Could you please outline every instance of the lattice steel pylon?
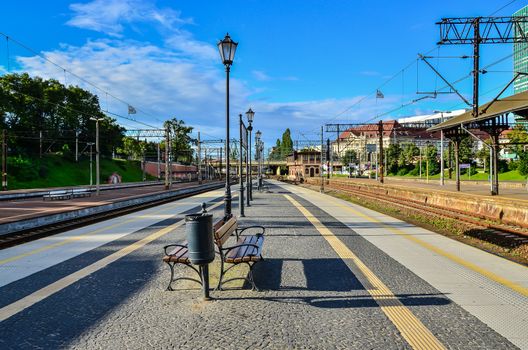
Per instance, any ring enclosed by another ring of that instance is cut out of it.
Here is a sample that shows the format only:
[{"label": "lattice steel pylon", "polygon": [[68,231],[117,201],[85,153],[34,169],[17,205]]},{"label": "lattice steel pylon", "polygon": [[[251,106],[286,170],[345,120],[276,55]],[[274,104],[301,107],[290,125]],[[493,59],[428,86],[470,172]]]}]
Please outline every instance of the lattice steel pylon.
[{"label": "lattice steel pylon", "polygon": [[478,117],[479,95],[479,70],[480,44],[517,43],[528,43],[528,37],[527,29],[528,23],[528,16],[514,16],[510,17],[472,17],[444,18],[437,23],[440,27],[440,37],[439,45],[473,44],[473,117]]}]

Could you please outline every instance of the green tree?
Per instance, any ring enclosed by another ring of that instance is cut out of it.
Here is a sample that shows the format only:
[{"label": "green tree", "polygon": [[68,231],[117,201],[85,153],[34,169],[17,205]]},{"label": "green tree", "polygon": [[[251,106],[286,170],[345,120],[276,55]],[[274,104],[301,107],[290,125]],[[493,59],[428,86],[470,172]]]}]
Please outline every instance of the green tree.
[{"label": "green tree", "polygon": [[193,158],[193,153],[191,144],[192,140],[190,133],[192,132],[193,128],[189,126],[186,126],[184,121],[176,118],[171,118],[173,119],[164,122],[164,127],[169,130],[170,135],[171,139],[171,149],[173,158],[176,162],[181,161],[185,163],[191,163]]},{"label": "green tree", "polygon": [[419,157],[420,152],[419,148],[413,143],[406,143],[399,147],[401,147],[401,151],[398,160],[399,166],[407,166],[415,163],[415,159],[418,155]]},{"label": "green tree", "polygon": [[440,167],[437,155],[438,155],[438,151],[436,147],[433,145],[429,144],[425,147],[424,151],[424,155],[426,162],[426,166],[428,169],[428,175],[432,175],[436,174],[440,172]]},{"label": "green tree", "polygon": [[341,157],[341,162],[344,166],[348,166],[351,163],[357,163],[358,158],[357,156],[357,152],[354,150],[349,150],[346,150],[345,154]]},{"label": "green tree", "polygon": [[281,149],[281,158],[283,159],[293,152],[293,142],[291,137],[291,133],[289,128],[287,128],[283,134],[282,136]]},{"label": "green tree", "polygon": [[[521,145],[513,145],[512,149],[514,150],[518,157],[517,165],[517,169],[521,175],[528,176],[528,153],[525,149],[525,145],[519,144]],[[510,135],[510,143],[528,143],[528,133],[524,127],[519,123],[513,130]]]},{"label": "green tree", "polygon": [[388,173],[396,174],[399,170],[400,158],[402,151],[402,147],[398,144],[390,144],[385,150],[385,155],[387,159],[386,159],[388,170],[387,168]]},{"label": "green tree", "polygon": [[459,159],[460,163],[471,163],[475,158],[474,141],[471,136],[466,136],[461,140],[459,148]]},{"label": "green tree", "polygon": [[81,144],[85,142],[93,142],[95,138],[95,122],[89,118],[105,119],[100,123],[101,155],[111,155],[113,150],[121,144],[124,129],[118,126],[115,121],[102,113],[97,96],[77,86],[65,86],[58,81],[53,79],[46,80],[38,77],[32,77],[25,73],[20,74],[8,74],[0,77],[0,122],[2,126],[8,129],[11,135],[25,135],[25,138],[13,138],[10,147],[17,153],[31,156],[39,153],[40,145],[39,135],[42,131],[43,150],[60,151],[66,144],[69,149],[74,149],[76,131],[78,133]]},{"label": "green tree", "polygon": [[278,140],[277,138],[275,147],[273,147],[272,151],[269,158],[271,159],[269,160],[280,160],[282,159],[281,154],[281,142],[279,138]]}]

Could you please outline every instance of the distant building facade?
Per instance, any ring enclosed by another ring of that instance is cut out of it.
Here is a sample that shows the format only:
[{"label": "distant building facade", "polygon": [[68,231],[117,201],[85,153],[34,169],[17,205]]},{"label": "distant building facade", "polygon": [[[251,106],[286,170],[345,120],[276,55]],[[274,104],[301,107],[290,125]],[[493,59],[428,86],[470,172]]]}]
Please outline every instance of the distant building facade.
[{"label": "distant building facade", "polygon": [[321,166],[321,156],[320,151],[314,150],[302,150],[300,151],[295,151],[287,157],[286,164],[288,168],[288,179],[300,181],[306,178],[311,177],[316,177],[320,176]]},{"label": "distant building facade", "polygon": [[[517,72],[528,72],[528,43],[513,43],[513,53],[514,75]],[[520,93],[528,90],[528,76],[521,76],[515,80],[513,84],[514,86],[514,94]],[[525,6],[513,14],[513,16],[528,16],[528,6]],[[521,23],[521,26],[524,26],[523,30],[528,31],[528,25]],[[516,29],[515,36],[519,35],[518,34]]]}]

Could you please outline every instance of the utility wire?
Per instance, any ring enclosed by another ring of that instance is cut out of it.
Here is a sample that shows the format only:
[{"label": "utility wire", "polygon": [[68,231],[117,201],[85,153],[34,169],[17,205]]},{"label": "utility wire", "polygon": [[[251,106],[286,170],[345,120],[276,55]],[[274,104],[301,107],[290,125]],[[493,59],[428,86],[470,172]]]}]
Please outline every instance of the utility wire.
[{"label": "utility wire", "polygon": [[492,16],[499,12],[510,5],[517,1],[518,0],[513,0],[511,1],[510,1],[506,4],[501,7],[489,15],[490,16]]},{"label": "utility wire", "polygon": [[[11,41],[28,51],[63,71],[66,75],[66,72],[75,77],[81,81],[95,88],[103,93],[128,106],[132,106],[134,105],[114,95],[113,94],[97,85],[60,65],[51,60],[41,53],[36,50],[13,38],[2,32],[0,32],[0,36],[4,36],[8,44],[10,40]],[[138,107],[134,106],[135,109],[141,112],[154,118],[159,122],[164,123],[153,115],[149,113]],[[8,72],[9,70],[9,45],[8,47]],[[135,118],[124,118],[129,120],[133,120]],[[108,111],[108,104],[107,109]]]},{"label": "utility wire", "polygon": [[[95,118],[99,117],[98,116],[88,113],[84,111],[77,110],[68,106],[64,106],[58,103],[51,102],[46,100],[45,99],[30,95],[27,94],[17,90],[12,87],[11,86],[12,91],[13,91],[18,94],[22,95],[26,97],[38,100],[44,103],[50,104],[56,106],[65,110],[67,110],[81,114],[90,116]],[[110,114],[114,116],[129,120],[136,123],[153,128],[158,129],[157,127],[136,120],[132,118],[125,117],[125,116],[114,113],[107,111],[102,113],[105,113]]]},{"label": "utility wire", "polygon": [[[396,78],[399,74],[403,72],[414,64],[417,60],[415,59],[406,65],[396,73],[387,79],[372,92],[364,96],[353,104],[337,114],[332,118],[325,121],[327,123],[336,119],[356,106],[365,100],[370,97],[383,87]],[[488,16],[492,16],[499,12],[510,5],[518,0],[512,0],[493,12]],[[423,55],[427,55],[437,49],[441,45],[436,45]],[[453,85],[468,78],[471,74],[456,81]],[[502,59],[501,61],[493,64],[499,63],[514,55],[510,54]],[[396,111],[400,109],[405,106],[415,103],[411,101],[413,103],[402,104]],[[417,65],[417,87],[418,85],[418,63]],[[445,88],[449,86],[443,86],[439,91]],[[378,118],[379,116],[376,117],[369,120],[370,121]],[[382,116],[387,114],[389,113],[383,113]],[[309,132],[312,132],[317,129],[314,129]]]}]

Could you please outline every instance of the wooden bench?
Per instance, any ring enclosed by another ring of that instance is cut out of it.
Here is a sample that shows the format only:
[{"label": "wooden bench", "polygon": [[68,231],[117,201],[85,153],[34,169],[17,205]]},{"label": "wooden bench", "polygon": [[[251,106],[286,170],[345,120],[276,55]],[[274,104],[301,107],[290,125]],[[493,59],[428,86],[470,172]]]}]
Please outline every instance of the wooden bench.
[{"label": "wooden bench", "polygon": [[87,197],[91,196],[91,192],[90,189],[86,188],[78,188],[76,189],[72,189],[71,192],[73,198]]},{"label": "wooden bench", "polygon": [[72,198],[72,194],[71,191],[65,190],[54,190],[49,192],[43,196],[43,200],[49,199],[52,200],[58,199],[56,200],[66,199],[70,199]]},{"label": "wooden bench", "polygon": [[[228,220],[221,219],[214,224],[214,238],[217,249],[216,253],[220,256],[221,266],[219,281],[216,290],[222,290],[222,285],[228,282],[239,279],[243,279],[249,282],[252,286],[252,290],[258,290],[254,281],[252,272],[254,265],[258,262],[263,260],[262,253],[262,244],[263,246],[265,228],[261,226],[253,226],[242,228],[238,228],[238,223],[235,217],[232,217]],[[187,241],[182,244],[171,244],[164,247],[165,254],[163,261],[168,264],[171,272],[171,277],[167,290],[173,291],[172,283],[178,280],[190,280],[202,284],[201,275],[200,270],[191,264],[188,254],[188,250]],[[224,277],[230,269],[239,264],[247,264],[249,267],[249,272],[247,277],[232,278],[224,281]],[[174,269],[177,264],[182,264],[193,269],[200,276],[200,280],[188,277],[182,277],[174,278]],[[236,245],[224,247],[225,244],[233,234],[236,238]],[[257,230],[258,232],[254,235],[240,235],[249,230]],[[232,265],[226,268],[226,264]]]}]

